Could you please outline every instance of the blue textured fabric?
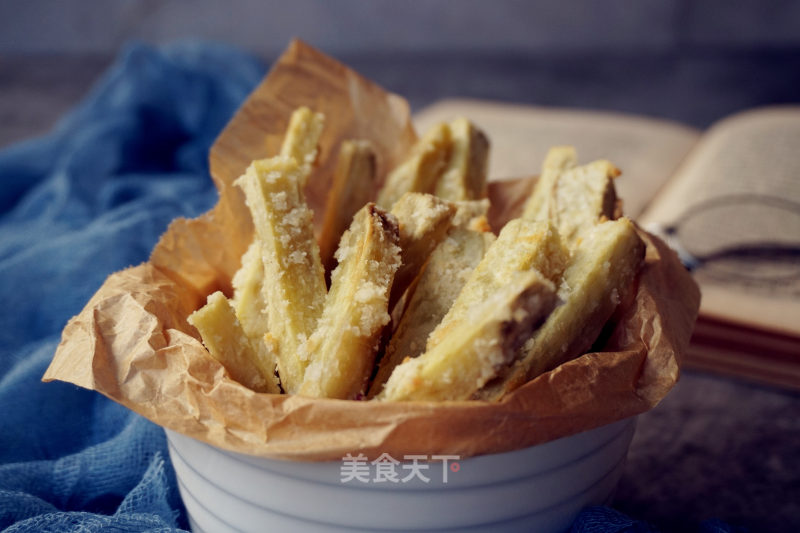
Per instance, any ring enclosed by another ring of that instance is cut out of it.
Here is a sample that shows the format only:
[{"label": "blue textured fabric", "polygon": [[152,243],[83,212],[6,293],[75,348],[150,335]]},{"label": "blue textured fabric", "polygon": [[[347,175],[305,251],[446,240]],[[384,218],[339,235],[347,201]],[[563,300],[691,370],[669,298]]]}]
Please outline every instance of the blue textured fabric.
[{"label": "blue textured fabric", "polygon": [[[622,513],[611,508],[602,506],[585,508],[578,516],[570,529],[569,533],[661,533],[662,530],[647,522],[633,519]],[[748,533],[748,529],[728,524],[718,519],[708,519],[686,533],[735,533]]]},{"label": "blue textured fabric", "polygon": [[109,273],[146,260],[152,247],[174,217],[198,215],[216,203],[217,194],[208,174],[207,152],[216,135],[266,71],[257,60],[239,51],[211,44],[187,43],[157,49],[142,45],[130,45],[81,104],[44,137],[0,151],[0,283],[4,305],[0,307],[0,528],[15,532],[174,531],[187,525],[160,428],[96,393],[63,383],[40,383],[66,321],[79,311]]},{"label": "blue textured fabric", "polygon": [[578,516],[570,529],[570,533],[658,533],[658,530],[653,527],[648,523],[634,520],[623,514],[617,511],[607,507],[598,506],[585,509]]}]

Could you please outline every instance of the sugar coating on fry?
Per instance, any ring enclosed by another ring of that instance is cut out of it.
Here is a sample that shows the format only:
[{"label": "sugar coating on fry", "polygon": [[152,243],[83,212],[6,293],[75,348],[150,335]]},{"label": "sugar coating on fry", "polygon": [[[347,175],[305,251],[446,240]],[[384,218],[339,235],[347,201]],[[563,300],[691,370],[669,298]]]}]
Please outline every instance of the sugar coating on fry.
[{"label": "sugar coating on fry", "polygon": [[454,324],[461,322],[470,310],[479,302],[490,298],[493,293],[508,283],[517,272],[534,270],[553,283],[557,284],[568,258],[568,251],[563,245],[558,233],[552,225],[547,222],[535,222],[515,218],[504,226],[497,238],[473,272],[463,289],[442,321],[431,334],[428,340],[427,349],[431,349],[447,334],[447,330]]},{"label": "sugar coating on fry", "polygon": [[289,158],[294,158],[297,162],[301,169],[300,188],[304,187],[317,156],[319,139],[324,125],[324,115],[312,112],[308,107],[299,107],[292,113],[285,137],[282,145],[280,155]]},{"label": "sugar coating on fry", "polygon": [[270,281],[263,285],[269,312],[269,339],[277,345],[279,373],[284,390],[291,393],[300,386],[308,361],[298,356],[300,347],[315,328],[322,311],[326,290],[323,268],[319,256],[318,246],[313,234],[312,213],[308,208],[298,184],[303,172],[295,158],[278,157],[254,161],[243,176],[235,182],[244,190],[246,202],[251,212],[260,247],[265,279]]},{"label": "sugar coating on fry", "polygon": [[331,187],[326,204],[324,220],[319,238],[321,260],[327,272],[334,267],[334,254],[341,236],[349,225],[355,213],[370,201],[376,175],[376,155],[369,142],[357,140],[345,140],[341,145]]},{"label": "sugar coating on fry", "polygon": [[467,119],[459,118],[449,124],[452,146],[451,153],[447,166],[440,179],[436,182],[435,195],[450,201],[464,201],[480,199],[487,196],[487,179],[489,148],[489,141],[485,134]]},{"label": "sugar coating on fry", "polygon": [[414,279],[434,248],[444,239],[451,226],[451,220],[456,211],[455,205],[430,194],[416,193],[405,193],[392,207],[391,212],[397,219],[399,226],[399,241],[402,263],[395,277],[389,304],[394,304]]},{"label": "sugar coating on fry", "polygon": [[552,310],[558,300],[553,283],[534,270],[515,273],[508,282],[469,309],[462,319],[453,325],[439,343],[416,358],[407,360],[395,368],[379,398],[391,401],[418,400],[467,400],[512,359],[518,348],[537,326]]},{"label": "sugar coating on fry", "polygon": [[533,220],[547,220],[551,217],[549,211],[557,181],[560,175],[565,171],[577,166],[577,154],[575,148],[571,146],[555,146],[549,150],[543,163],[540,175],[524,207],[522,218]]},{"label": "sugar coating on fry", "polygon": [[338,265],[332,274],[331,287],[326,299],[323,313],[317,328],[302,348],[311,360],[298,393],[307,396],[350,399],[362,394],[373,368],[375,355],[383,327],[389,322],[388,297],[394,275],[400,263],[397,224],[393,217],[373,204],[368,204],[354,216],[353,224],[343,236],[337,254]]},{"label": "sugar coating on fry", "polygon": [[629,219],[621,218],[614,221],[607,221],[596,225],[576,249],[565,271],[559,292],[564,304],[556,308],[544,324],[524,345],[515,365],[504,371],[497,381],[478,394],[478,398],[494,400],[540,374],[584,353],[589,349],[618,305],[633,288],[633,282],[643,260],[645,248]]},{"label": "sugar coating on fry", "polygon": [[406,358],[414,358],[424,351],[428,336],[449,310],[471,273],[480,261],[495,238],[492,233],[483,233],[457,227],[432,252],[416,282],[416,287],[410,300],[404,309],[397,326],[388,344],[370,388],[369,397],[374,397],[380,392],[394,369],[398,365]]},{"label": "sugar coating on fry", "polygon": [[242,257],[242,264],[239,270],[233,276],[232,283],[234,294],[231,303],[234,308],[237,317],[246,335],[251,338],[261,339],[268,330],[268,313],[263,293],[264,271],[259,242],[256,238]]},{"label": "sugar coating on fry", "polygon": [[192,313],[188,318],[188,322],[200,332],[204,344],[212,356],[223,365],[234,380],[257,392],[279,393],[280,389],[275,374],[275,357],[262,342],[255,342],[246,335],[229,302],[222,292],[218,291],[208,296],[206,305]]},{"label": "sugar coating on fry", "polygon": [[389,174],[378,195],[377,204],[385,209],[390,209],[400,198],[405,192],[412,192],[433,193],[437,182],[446,166],[450,155],[451,147],[451,138],[449,126],[443,123],[433,127],[414,145],[408,158],[393,170]]}]

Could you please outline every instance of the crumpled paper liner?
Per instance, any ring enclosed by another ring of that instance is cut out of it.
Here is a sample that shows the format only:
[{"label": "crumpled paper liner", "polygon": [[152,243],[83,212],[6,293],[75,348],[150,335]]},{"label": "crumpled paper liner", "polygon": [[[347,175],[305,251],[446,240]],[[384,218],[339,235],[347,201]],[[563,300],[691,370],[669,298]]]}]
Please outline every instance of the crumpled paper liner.
[{"label": "crumpled paper liner", "polygon": [[[299,460],[340,460],[346,453],[362,453],[373,460],[384,452],[396,457],[411,454],[454,454],[462,457],[514,450],[583,431],[644,412],[657,404],[678,380],[681,357],[687,346],[699,306],[699,289],[673,253],[659,239],[642,232],[647,245],[646,262],[639,277],[636,294],[606,330],[603,350],[586,354],[528,382],[499,402],[402,402],[348,401],[256,393],[232,380],[222,366],[210,356],[185,318],[215,289],[230,292],[230,280],[254,231],[240,190],[231,184],[253,159],[276,154],[291,111],[305,104],[327,116],[318,169],[310,178],[307,196],[319,222],[339,142],[348,138],[367,138],[375,145],[381,173],[397,163],[415,139],[406,102],[297,40],[291,45],[219,137],[210,154],[212,174],[221,196],[215,209],[193,220],[176,219],[156,246],[148,262],[111,275],[83,309],[67,326],[44,381],[60,380],[98,391],[162,426],[222,448],[258,456]],[[531,179],[491,183],[492,221],[494,229],[516,214]]]}]

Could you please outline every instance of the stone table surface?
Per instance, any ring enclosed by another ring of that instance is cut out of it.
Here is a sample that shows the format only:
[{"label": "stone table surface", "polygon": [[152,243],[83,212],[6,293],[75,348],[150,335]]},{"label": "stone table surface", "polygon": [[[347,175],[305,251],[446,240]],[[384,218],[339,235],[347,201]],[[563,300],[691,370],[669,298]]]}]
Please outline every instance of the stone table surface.
[{"label": "stone table surface", "polygon": [[[640,416],[626,468],[613,505],[630,516],[655,523],[663,531],[693,531],[698,523],[713,516],[756,532],[800,532],[800,394],[710,374],[685,371],[678,385],[657,408]],[[721,53],[713,50],[685,57],[680,52],[602,56],[495,56],[402,55],[390,57],[353,56],[344,60],[384,86],[408,97],[414,110],[443,97],[475,97],[529,103],[625,111],[678,120],[702,127],[732,112],[764,104],[800,102],[800,53],[770,50]],[[0,147],[46,132],[83,95],[111,60],[105,56],[0,56]]]}]

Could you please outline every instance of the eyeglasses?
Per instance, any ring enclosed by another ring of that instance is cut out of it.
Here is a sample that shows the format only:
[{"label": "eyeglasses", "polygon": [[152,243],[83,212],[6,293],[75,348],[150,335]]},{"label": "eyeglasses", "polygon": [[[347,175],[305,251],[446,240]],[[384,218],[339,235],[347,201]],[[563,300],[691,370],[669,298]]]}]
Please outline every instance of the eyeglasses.
[{"label": "eyeglasses", "polygon": [[730,194],[699,202],[689,207],[674,223],[668,225],[652,224],[645,228],[663,238],[678,254],[684,265],[694,273],[721,281],[734,281],[757,285],[775,286],[784,284],[787,290],[800,292],[800,203],[780,197],[758,194]]}]

